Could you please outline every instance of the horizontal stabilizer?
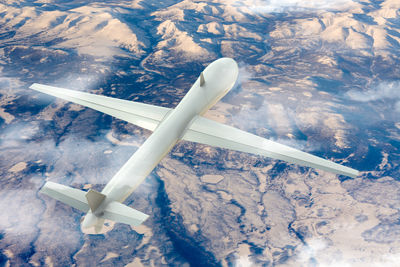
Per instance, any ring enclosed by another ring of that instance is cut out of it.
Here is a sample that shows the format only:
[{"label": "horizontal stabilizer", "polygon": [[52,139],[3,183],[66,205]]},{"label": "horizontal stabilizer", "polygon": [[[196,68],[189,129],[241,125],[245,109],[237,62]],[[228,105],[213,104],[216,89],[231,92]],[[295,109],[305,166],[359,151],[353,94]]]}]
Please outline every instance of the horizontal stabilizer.
[{"label": "horizontal stabilizer", "polygon": [[129,207],[119,202],[113,201],[106,206],[106,207],[102,216],[103,218],[118,222],[127,224],[135,226],[137,226],[144,222],[144,221],[150,216],[139,211]]},{"label": "horizontal stabilizer", "polygon": [[53,198],[73,207],[84,212],[88,212],[89,206],[87,203],[86,196],[85,196],[87,192],[76,189],[63,185],[52,182],[46,182],[46,184],[41,188],[40,192],[45,194]]},{"label": "horizontal stabilizer", "polygon": [[[63,185],[52,182],[48,182],[41,188],[40,192],[84,212],[88,212],[90,210],[97,210],[102,202],[106,200],[106,196],[101,193],[91,190],[87,192],[76,189]],[[98,213],[102,215],[95,215],[99,219],[108,219],[113,221],[127,224],[137,226],[144,222],[148,217],[150,216],[139,211],[129,207],[119,202],[111,201],[103,210]],[[89,207],[88,201],[90,205]]]},{"label": "horizontal stabilizer", "polygon": [[272,141],[218,122],[205,118],[201,116],[197,116],[186,132],[182,139],[188,141],[196,142],[208,145],[264,156],[318,169],[328,171],[336,174],[345,175],[351,177],[356,177],[359,173],[357,170],[347,167],[338,164],[284,145]]}]

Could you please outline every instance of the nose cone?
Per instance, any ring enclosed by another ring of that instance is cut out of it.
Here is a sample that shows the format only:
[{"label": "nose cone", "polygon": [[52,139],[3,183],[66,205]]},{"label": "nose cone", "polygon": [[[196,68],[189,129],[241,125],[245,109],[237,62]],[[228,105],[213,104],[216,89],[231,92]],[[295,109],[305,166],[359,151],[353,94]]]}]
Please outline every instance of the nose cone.
[{"label": "nose cone", "polygon": [[212,71],[218,72],[220,76],[218,77],[221,79],[228,79],[234,82],[236,81],[239,71],[237,62],[233,59],[224,57],[226,58],[221,58],[211,63],[209,66]]},{"label": "nose cone", "polygon": [[87,213],[87,214],[84,218],[81,225],[83,229],[84,228],[89,228],[97,224],[98,219],[97,215],[96,217],[93,213]]},{"label": "nose cone", "polygon": [[205,83],[212,84],[218,88],[224,91],[228,91],[232,88],[236,81],[238,76],[239,71],[238,66],[235,60],[231,58],[221,58],[208,65],[204,72]]}]

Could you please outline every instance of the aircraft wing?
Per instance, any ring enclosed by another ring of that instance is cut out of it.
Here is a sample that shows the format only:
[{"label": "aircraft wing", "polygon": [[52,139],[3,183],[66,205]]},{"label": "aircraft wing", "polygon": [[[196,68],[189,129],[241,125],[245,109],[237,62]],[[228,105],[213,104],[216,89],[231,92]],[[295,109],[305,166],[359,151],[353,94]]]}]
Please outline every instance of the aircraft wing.
[{"label": "aircraft wing", "polygon": [[142,103],[119,99],[72,90],[35,83],[30,86],[31,89],[76,103],[96,110],[126,121],[146,129],[153,131],[163,119],[164,117],[171,109]]},{"label": "aircraft wing", "polygon": [[263,138],[224,124],[205,118],[201,116],[197,116],[187,130],[182,139],[188,141],[196,142],[217,147],[245,152],[258,155],[265,156],[301,165],[323,170],[342,175],[350,176],[354,178],[358,175],[358,171],[318,157],[301,151]]}]

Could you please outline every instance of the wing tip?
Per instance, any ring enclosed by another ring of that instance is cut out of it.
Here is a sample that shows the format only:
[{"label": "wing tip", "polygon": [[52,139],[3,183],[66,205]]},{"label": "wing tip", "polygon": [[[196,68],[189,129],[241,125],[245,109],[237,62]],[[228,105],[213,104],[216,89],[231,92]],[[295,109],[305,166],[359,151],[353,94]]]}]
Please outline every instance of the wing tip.
[{"label": "wing tip", "polygon": [[349,168],[349,170],[348,171],[339,173],[341,175],[347,176],[353,178],[357,178],[360,174],[361,173],[357,170]]},{"label": "wing tip", "polygon": [[38,88],[40,84],[36,83],[34,83],[28,87],[31,89],[37,90],[37,88]]},{"label": "wing tip", "polygon": [[357,178],[360,174],[361,173],[357,170],[356,169],[353,175],[354,176],[350,176],[353,178]]}]

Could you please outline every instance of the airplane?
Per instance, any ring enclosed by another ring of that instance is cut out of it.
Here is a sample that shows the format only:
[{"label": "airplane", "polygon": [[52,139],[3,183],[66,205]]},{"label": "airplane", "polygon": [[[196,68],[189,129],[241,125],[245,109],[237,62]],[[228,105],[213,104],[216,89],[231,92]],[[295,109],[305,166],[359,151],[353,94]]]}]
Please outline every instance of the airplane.
[{"label": "airplane", "polygon": [[205,113],[225,95],[230,91],[236,82],[239,71],[236,61],[230,58],[220,58],[207,66],[200,75],[189,91],[175,108],[168,108],[77,91],[34,83],[29,87],[40,92],[64,99],[96,110],[152,131],[148,138],[105,186],[101,192],[93,190],[84,191],[49,181],[39,191],[87,214],[81,220],[82,229],[94,227],[96,234],[102,229],[105,219],[134,226],[141,224],[150,216],[121,203],[135,190],[174,146],[181,140],[189,141],[222,148],[264,156],[355,178],[359,173],[358,171],[258,136],[204,117]]}]

